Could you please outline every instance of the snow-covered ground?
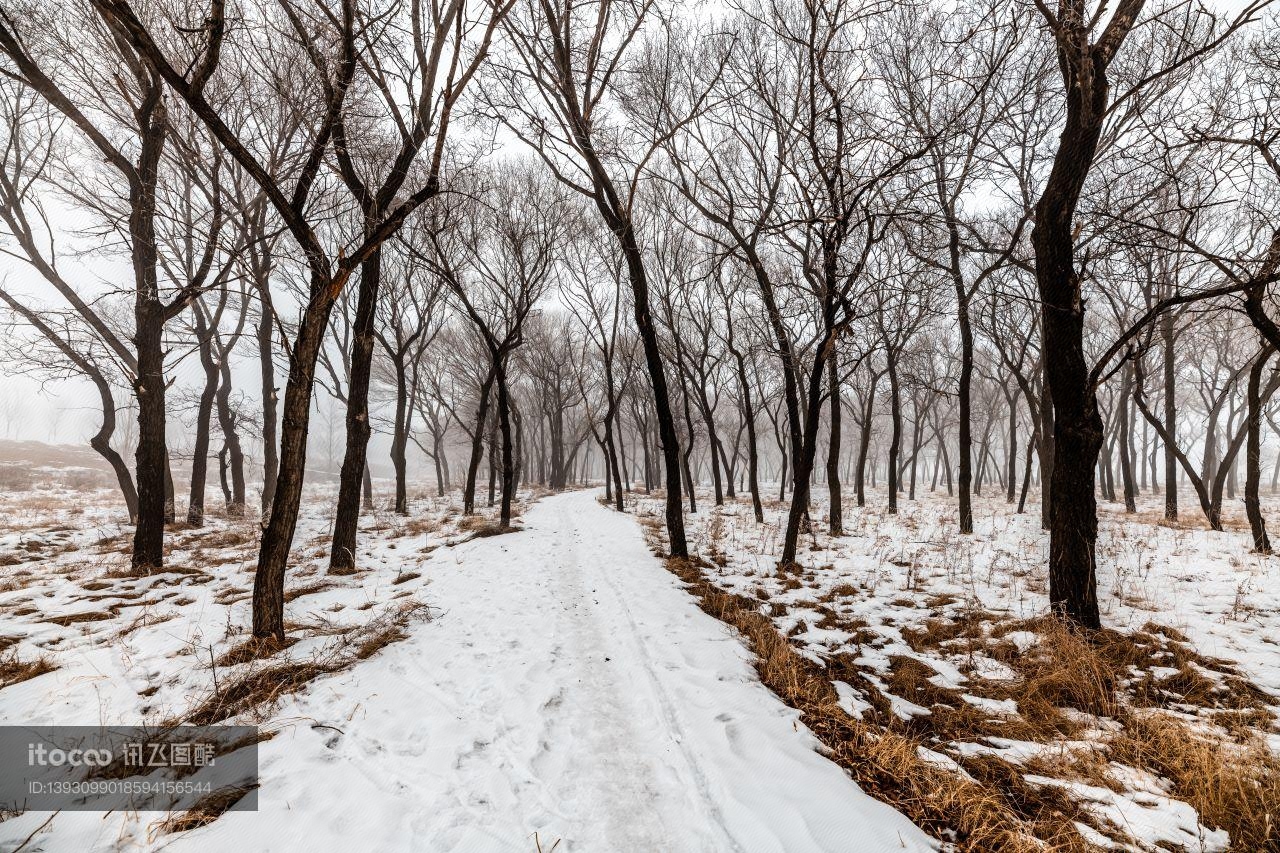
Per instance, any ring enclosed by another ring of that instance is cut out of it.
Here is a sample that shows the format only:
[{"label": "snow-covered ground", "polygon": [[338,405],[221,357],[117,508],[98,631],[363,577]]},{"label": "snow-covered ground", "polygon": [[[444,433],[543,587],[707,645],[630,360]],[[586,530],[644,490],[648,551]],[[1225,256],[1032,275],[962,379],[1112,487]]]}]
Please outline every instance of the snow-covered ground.
[{"label": "snow-covered ground", "polygon": [[[1104,503],[1099,546],[1099,598],[1105,626],[1115,629],[1112,654],[1133,656],[1119,671],[1120,708],[1080,715],[1077,708],[1050,709],[1071,731],[1048,736],[1026,723],[1027,671],[1040,651],[1047,604],[1047,540],[1035,511],[1018,516],[1001,499],[977,499],[975,535],[959,536],[953,500],[939,493],[901,501],[898,516],[886,514],[883,494],[872,494],[865,508],[846,505],[843,537],[828,537],[825,505],[816,507],[812,536],[803,536],[798,571],[778,571],[785,507],[773,501],[762,524],[755,523],[749,503],[740,499],[687,516],[693,551],[710,558],[702,573],[721,589],[759,600],[776,625],[807,657],[833,669],[832,679],[849,713],[922,741],[922,758],[965,772],[967,758],[994,757],[1019,769],[1022,779],[1033,788],[1060,786],[1111,839],[1083,825],[1080,832],[1098,847],[1207,851],[1228,849],[1229,834],[1196,813],[1168,778],[1108,759],[1116,748],[1117,716],[1160,713],[1222,742],[1226,755],[1250,745],[1263,750],[1280,747],[1274,724],[1280,705],[1280,557],[1254,555],[1243,519],[1230,514],[1225,533],[1207,530],[1190,495],[1184,496],[1183,522],[1171,526],[1160,521],[1158,498],[1146,496],[1134,517]],[[656,498],[638,498],[636,512],[657,522],[662,510]],[[1277,524],[1276,501],[1266,500],[1263,511]]]},{"label": "snow-covered ground", "polygon": [[[392,622],[406,637],[311,681],[302,691],[240,718],[254,720],[276,735],[259,745],[261,783],[258,812],[230,812],[194,831],[165,835],[156,814],[28,813],[0,821],[0,849],[32,851],[220,850],[265,851],[747,851],[751,852],[936,850],[935,843],[898,812],[864,795],[842,770],[821,756],[798,716],[758,682],[744,644],[724,625],[704,613],[646,546],[634,517],[615,514],[587,491],[545,497],[524,512],[520,533],[471,538],[446,500],[418,501],[409,520],[380,515],[367,519],[360,574],[347,578],[324,577],[325,502],[308,503],[287,588],[302,592],[286,605],[291,633],[301,640],[273,660],[330,662]],[[68,507],[55,500],[14,527],[0,547],[44,556],[4,569],[0,606],[9,649],[25,660],[44,655],[55,670],[0,690],[0,723],[89,724],[188,719],[222,685],[253,664],[225,657],[245,639],[253,550],[244,523],[217,522],[206,533],[180,533],[169,572],[142,579],[113,578],[126,566],[118,538],[95,547],[112,523],[106,511],[83,508],[74,524],[57,523]]]}]

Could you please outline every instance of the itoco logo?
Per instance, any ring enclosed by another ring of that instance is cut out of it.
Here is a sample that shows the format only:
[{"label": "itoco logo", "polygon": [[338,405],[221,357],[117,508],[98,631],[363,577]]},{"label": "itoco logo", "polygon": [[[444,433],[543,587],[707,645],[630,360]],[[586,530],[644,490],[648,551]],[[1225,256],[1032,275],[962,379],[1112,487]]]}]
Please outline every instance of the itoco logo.
[{"label": "itoco logo", "polygon": [[43,743],[28,745],[28,756],[29,766],[84,766],[103,767],[109,765],[113,758],[111,751],[106,749],[50,749]]}]

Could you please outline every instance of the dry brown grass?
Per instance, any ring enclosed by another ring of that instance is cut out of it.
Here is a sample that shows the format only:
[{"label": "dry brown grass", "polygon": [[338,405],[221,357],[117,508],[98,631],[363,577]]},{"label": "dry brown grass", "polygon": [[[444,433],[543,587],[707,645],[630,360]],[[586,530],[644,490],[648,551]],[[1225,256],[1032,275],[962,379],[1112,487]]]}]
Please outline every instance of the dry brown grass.
[{"label": "dry brown grass", "polygon": [[339,585],[331,581],[324,580],[320,580],[301,585],[288,590],[284,594],[283,598],[284,602],[288,603],[304,596],[326,591],[334,588]]},{"label": "dry brown grass", "polygon": [[738,629],[756,654],[756,668],[763,683],[788,704],[800,711],[802,720],[826,747],[828,756],[847,770],[864,790],[904,812],[921,827],[939,837],[951,837],[961,851],[1000,853],[1044,853],[1046,841],[1063,853],[1091,850],[1072,822],[1086,818],[1057,791],[967,779],[921,758],[918,739],[853,719],[840,706],[828,671],[798,654],[762,612],[757,600],[724,592],[706,580],[696,559],[668,558],[667,567],[685,581],[705,611]]},{"label": "dry brown grass", "polygon": [[1195,807],[1205,825],[1226,830],[1231,838],[1233,851],[1280,851],[1280,760],[1261,737],[1254,736],[1242,745],[1226,745],[1212,734],[1166,712],[1126,714],[1123,731],[1108,743],[1112,759],[1159,774],[1172,782],[1173,795]]},{"label": "dry brown grass", "polygon": [[216,659],[215,665],[219,667],[230,667],[266,658],[274,655],[296,643],[296,638],[287,638],[283,641],[255,638],[251,637],[225,652]]},{"label": "dry brown grass", "polygon": [[120,609],[116,607],[105,611],[94,611],[69,614],[58,616],[45,616],[42,621],[66,627],[75,624],[103,621],[111,619],[118,615]]},{"label": "dry brown grass", "polygon": [[168,834],[188,831],[210,824],[227,811],[257,786],[228,786],[217,789],[205,796],[190,809],[166,819],[157,826],[158,834]]},{"label": "dry brown grass", "polygon": [[408,638],[408,634],[400,624],[387,624],[370,633],[356,645],[354,654],[356,659],[363,660],[371,657],[382,649],[391,644]]},{"label": "dry brown grass", "polygon": [[218,665],[242,667],[228,680],[215,680],[213,690],[184,715],[169,724],[211,725],[241,715],[263,716],[283,698],[300,691],[315,678],[343,670],[371,656],[381,649],[409,636],[408,627],[412,622],[430,619],[430,608],[422,602],[409,598],[387,609],[362,625],[345,628],[324,624],[313,628],[313,633],[334,637],[326,646],[307,659],[269,660],[293,643],[288,639],[281,642],[258,640],[249,640],[224,654]]},{"label": "dry brown grass", "polygon": [[504,527],[497,521],[481,515],[472,515],[461,518],[457,525],[458,531],[471,534],[467,539],[475,539],[515,532],[522,529],[519,525],[513,524]]},{"label": "dry brown grass", "polygon": [[404,519],[401,528],[401,534],[407,536],[415,536],[433,532],[439,530],[441,525],[439,520],[423,516],[417,516]]},{"label": "dry brown grass", "polygon": [[280,699],[298,691],[315,678],[337,669],[331,663],[314,660],[292,661],[253,667],[247,672],[218,687],[185,716],[184,721],[191,725],[211,725],[241,714],[272,706]]},{"label": "dry brown grass", "polygon": [[[1136,631],[1080,633],[1055,619],[1011,620],[944,596],[903,598],[902,605],[934,614],[922,626],[899,629],[918,658],[893,654],[883,689],[931,710],[905,721],[893,714],[889,696],[863,675],[856,654],[841,652],[828,656],[825,669],[799,654],[771,621],[798,606],[816,612],[821,627],[850,629],[855,644],[879,639],[856,619],[837,613],[840,599],[864,594],[847,582],[814,600],[789,604],[772,599],[762,586],[749,598],[726,593],[702,573],[712,564],[695,558],[666,562],[688,585],[704,610],[738,629],[755,652],[760,679],[801,715],[832,757],[870,794],[904,812],[925,830],[965,851],[1094,851],[1076,824],[1085,824],[1121,845],[1133,843],[1123,828],[1111,824],[1063,786],[1028,784],[1027,773],[1124,791],[1122,779],[1111,774],[1117,762],[1169,779],[1172,795],[1194,806],[1206,826],[1228,830],[1234,851],[1280,851],[1274,825],[1280,814],[1280,762],[1259,735],[1272,725],[1271,702],[1227,662],[1199,655],[1180,631],[1150,623]],[[1046,744],[1045,751],[1018,764],[994,753],[957,759],[969,777],[922,756],[921,748],[996,737]],[[965,655],[987,656],[1008,665],[1012,676],[985,678],[961,664],[970,677],[963,691],[935,685],[928,657]],[[839,708],[832,682],[850,683],[872,706],[856,720]],[[999,713],[963,700],[962,693],[1017,702],[1017,713]],[[777,582],[784,591],[803,588],[807,570],[793,566],[780,569]],[[652,549],[663,555],[660,519],[640,517]],[[1016,630],[1034,633],[1037,642],[1021,651],[1008,635]],[[1158,708],[1188,709],[1211,723],[1189,723]]]},{"label": "dry brown grass", "polygon": [[239,547],[252,544],[256,544],[261,534],[261,530],[257,525],[241,524],[200,531],[181,537],[180,544],[184,547],[197,545],[202,549],[219,549]]},{"label": "dry brown grass", "polygon": [[56,668],[51,659],[43,655],[25,661],[21,659],[16,648],[10,648],[0,653],[0,689],[15,684],[55,670]]}]

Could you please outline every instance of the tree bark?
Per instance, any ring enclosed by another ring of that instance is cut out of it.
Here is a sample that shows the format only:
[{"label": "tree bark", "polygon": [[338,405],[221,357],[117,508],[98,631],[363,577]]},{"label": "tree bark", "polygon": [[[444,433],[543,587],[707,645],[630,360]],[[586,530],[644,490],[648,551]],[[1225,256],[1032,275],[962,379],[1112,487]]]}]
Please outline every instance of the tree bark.
[{"label": "tree bark", "polygon": [[511,422],[505,360],[505,353],[495,366],[496,370],[498,421],[502,439],[501,454],[501,493],[500,526],[505,529],[511,527],[512,503],[514,495],[515,473]]},{"label": "tree bark", "polygon": [[1050,543],[1049,570],[1051,610],[1068,621],[1090,630],[1101,627],[1096,590],[1095,542],[1098,534],[1094,474],[1103,440],[1103,426],[1085,357],[1083,341],[1085,307],[1074,253],[1074,216],[1087,175],[1095,157],[1107,106],[1106,66],[1110,58],[1088,42],[1088,32],[1082,21],[1079,31],[1057,33],[1060,65],[1066,84],[1066,119],[1052,167],[1037,205],[1032,235],[1036,280],[1042,304],[1046,377],[1054,411],[1054,450],[1050,497]]},{"label": "tree bark", "polygon": [[[290,547],[295,533],[305,471],[307,433],[316,361],[328,326],[329,310],[332,305],[330,301],[319,310],[304,312],[293,346],[283,405],[279,472],[274,500],[261,542],[253,596],[253,634],[259,638],[284,639],[283,605],[284,577]],[[312,293],[323,293],[332,287],[332,282],[314,272],[311,287]]]},{"label": "tree bark", "polygon": [[278,401],[273,358],[273,330],[274,310],[270,299],[269,282],[264,275],[257,283],[261,304],[257,335],[261,390],[262,421],[263,471],[261,510],[265,525],[274,501],[279,465],[279,458],[277,430],[278,414]]},{"label": "tree bark", "polygon": [[192,459],[187,524],[192,527],[201,527],[204,523],[204,501],[206,488],[212,413],[219,380],[219,372],[214,357],[210,329],[201,307],[196,305],[193,312],[200,362],[205,375],[205,380],[198,403]]},{"label": "tree bark", "polygon": [[1136,500],[1137,492],[1133,470],[1131,425],[1129,416],[1132,388],[1132,366],[1127,366],[1121,370],[1121,383],[1116,404],[1117,408],[1118,430],[1117,442],[1119,447],[1122,485],[1126,513],[1136,513]]},{"label": "tree bark", "polygon": [[237,430],[236,421],[230,401],[232,386],[229,352],[223,351],[219,353],[219,371],[220,377],[216,400],[219,427],[223,434],[227,460],[227,470],[230,476],[230,497],[227,503],[227,516],[235,518],[243,517],[246,503],[246,490],[244,470],[244,454]]},{"label": "tree bark", "polygon": [[407,492],[407,471],[408,417],[409,413],[407,372],[404,353],[395,353],[392,358],[396,382],[396,405],[394,417],[393,439],[390,453],[395,474],[395,513],[402,515],[408,515]]},{"label": "tree bark", "polygon": [[763,511],[759,485],[758,458],[758,450],[754,409],[751,394],[744,354],[734,349],[733,354],[737,364],[737,374],[742,398],[743,412],[747,433],[748,471],[748,479],[754,515],[756,523],[763,523]]},{"label": "tree bark", "polygon": [[167,451],[163,329],[165,324],[165,309],[158,289],[155,223],[156,193],[159,165],[167,131],[167,119],[162,94],[158,87],[146,90],[144,103],[138,109],[141,144],[136,167],[136,179],[130,181],[128,222],[135,287],[134,317],[137,366],[134,388],[138,401],[138,442],[135,457],[136,478],[138,494],[138,522],[135,531],[131,564],[134,572],[149,573],[163,566],[163,542],[166,513],[171,506],[166,500]]},{"label": "tree bark", "polygon": [[897,354],[887,350],[886,355],[887,371],[890,382],[891,437],[888,452],[887,489],[888,493],[887,514],[897,514],[898,508],[897,501],[899,485],[898,460],[901,442],[901,394],[896,362]]},{"label": "tree bark", "polygon": [[369,421],[368,402],[375,339],[374,332],[375,313],[381,276],[381,248],[376,248],[360,266],[359,284],[356,313],[352,328],[352,347],[346,404],[346,441],[344,459],[341,469],[328,572],[337,575],[354,574],[357,532],[371,426]]},{"label": "tree bark", "polygon": [[1261,511],[1259,493],[1261,442],[1261,416],[1263,404],[1260,388],[1262,375],[1266,362],[1276,350],[1267,342],[1251,367],[1247,385],[1248,433],[1246,457],[1246,477],[1244,503],[1253,541],[1254,551],[1261,554],[1271,554],[1272,548]]},{"label": "tree bark", "polygon": [[475,504],[476,482],[483,455],[484,435],[490,402],[490,394],[495,378],[495,367],[491,364],[485,378],[480,387],[476,415],[476,421],[472,437],[471,450],[464,489],[464,515],[475,514]]},{"label": "tree bark", "polygon": [[[864,507],[866,502],[866,467],[870,448],[875,397],[881,372],[872,372],[861,424],[856,473],[856,498],[858,507]],[[948,466],[948,484],[950,492],[950,475]]]},{"label": "tree bark", "polygon": [[829,429],[830,437],[826,471],[830,505],[829,514],[829,533],[833,536],[843,536],[843,516],[841,496],[840,470],[841,434],[842,430],[841,415],[842,404],[840,396],[837,347],[832,346],[828,358],[828,381],[830,400]]}]

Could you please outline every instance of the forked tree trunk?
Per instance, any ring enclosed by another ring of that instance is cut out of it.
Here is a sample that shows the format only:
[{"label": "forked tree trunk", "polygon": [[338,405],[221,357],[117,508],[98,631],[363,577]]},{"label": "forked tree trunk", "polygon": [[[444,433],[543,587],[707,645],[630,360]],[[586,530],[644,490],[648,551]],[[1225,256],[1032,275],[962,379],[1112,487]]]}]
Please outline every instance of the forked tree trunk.
[{"label": "forked tree trunk", "polygon": [[246,490],[244,470],[244,457],[230,400],[232,383],[229,354],[223,352],[220,358],[220,380],[216,397],[219,426],[223,434],[227,460],[227,471],[230,477],[230,497],[227,503],[227,516],[235,518],[243,517],[246,503]]},{"label": "forked tree trunk", "polygon": [[[831,350],[835,348],[837,331],[831,319],[832,308],[828,307],[824,321],[826,330],[817,347],[808,378],[805,413],[800,455],[794,473],[792,494],[780,563],[786,567],[795,563],[801,524],[807,520],[820,417],[823,382]],[[834,251],[827,253],[828,282],[834,282]]]}]

